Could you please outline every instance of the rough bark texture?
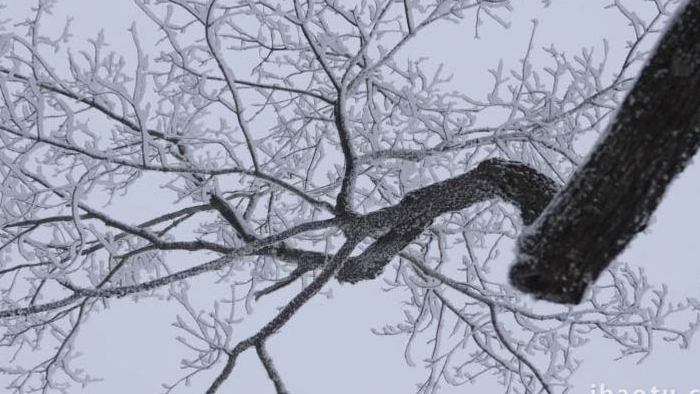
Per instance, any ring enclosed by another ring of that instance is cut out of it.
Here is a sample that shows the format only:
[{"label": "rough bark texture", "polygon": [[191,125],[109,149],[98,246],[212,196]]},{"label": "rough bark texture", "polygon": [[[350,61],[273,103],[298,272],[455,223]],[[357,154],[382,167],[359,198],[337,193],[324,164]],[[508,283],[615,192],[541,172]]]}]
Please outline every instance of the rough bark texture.
[{"label": "rough bark texture", "polygon": [[[346,234],[358,239],[369,237],[378,239],[360,254],[348,259],[336,276],[339,281],[353,283],[376,278],[393,257],[413,241],[438,216],[445,213],[464,209],[476,203],[496,198],[500,198],[520,208],[524,224],[530,224],[535,220],[551,200],[559,188],[553,180],[524,164],[497,159],[491,159],[480,163],[475,169],[457,177],[410,192],[398,204],[362,216],[346,217],[339,224]],[[259,254],[270,254],[287,261],[296,263],[297,267],[289,278],[295,278],[304,273],[322,266],[333,257],[320,252],[302,250],[279,245],[260,249]]]},{"label": "rough bark texture", "polygon": [[557,191],[557,186],[552,180],[526,165],[497,159],[492,159],[480,163],[475,169],[457,177],[408,193],[399,204],[367,215],[349,224],[346,230],[355,234],[378,236],[377,240],[358,256],[349,259],[336,276],[339,281],[352,283],[376,278],[392,258],[412,241],[438,216],[444,213],[464,209],[476,203],[496,198],[500,198],[520,208],[523,221],[527,224],[532,223],[547,205]]},{"label": "rough bark texture", "polygon": [[583,166],[578,169],[568,184],[553,200],[542,215],[519,239],[519,253],[510,273],[510,280],[515,287],[543,299],[561,303],[579,303],[586,289],[626,246],[637,233],[643,230],[672,179],[684,169],[698,148],[700,140],[700,0],[691,0],[675,18],[661,39],[654,54],[624,102],[611,126]]}]

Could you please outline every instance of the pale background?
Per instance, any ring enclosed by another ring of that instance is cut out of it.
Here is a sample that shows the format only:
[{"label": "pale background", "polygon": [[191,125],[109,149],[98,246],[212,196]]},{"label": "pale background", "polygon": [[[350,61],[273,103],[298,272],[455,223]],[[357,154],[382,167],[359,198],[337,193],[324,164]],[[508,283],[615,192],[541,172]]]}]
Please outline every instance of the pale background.
[{"label": "pale background", "polygon": [[[427,373],[421,365],[410,367],[403,361],[404,337],[377,337],[369,331],[400,319],[401,294],[381,292],[378,281],[354,286],[332,284],[333,298],[318,297],[306,305],[281,332],[269,341],[269,349],[289,389],[294,393],[411,393]],[[478,95],[491,87],[487,71],[502,59],[506,68],[516,67],[526,48],[534,17],[539,20],[532,63],[536,66],[548,56],[539,49],[552,43],[572,56],[584,47],[602,51],[602,39],[607,38],[610,45],[610,66],[619,64],[630,29],[618,12],[604,8],[611,0],[559,0],[546,9],[539,1],[513,1],[514,10],[507,19],[513,24],[507,31],[491,22],[482,27],[480,40],[473,40],[473,24],[442,24],[432,28],[404,49],[414,56],[428,56],[433,64],[444,63],[446,70],[455,74],[454,88]],[[174,338],[182,333],[170,326],[179,306],[165,301],[143,300],[135,304],[129,298],[112,301],[110,310],[92,316],[82,328],[76,345],[85,352],[79,363],[104,381],[82,389],[74,387],[74,393],[154,393],[162,391],[161,383],[172,382],[183,374],[179,369],[180,358],[188,353]],[[700,198],[700,166],[692,165],[675,182],[656,214],[648,232],[638,237],[620,259],[636,267],[644,267],[653,284],[668,283],[672,297],[679,300],[700,294],[700,265],[696,260],[700,250],[700,212],[696,205]],[[684,393],[700,386],[696,371],[700,356],[697,345],[682,351],[657,339],[655,352],[643,363],[637,366],[635,357],[614,362],[619,351],[612,343],[595,339],[577,354],[586,360],[573,379],[575,393],[590,393],[592,384],[605,384],[608,388],[633,390],[638,389],[665,388]],[[58,30],[68,15],[75,17],[72,42],[80,47],[102,27],[112,50],[126,54],[134,53],[127,29],[135,19],[143,38],[149,41],[149,24],[130,1],[84,0],[61,0],[52,17]],[[233,374],[221,392],[234,393],[272,393],[273,389],[253,352],[248,351],[240,359]],[[129,197],[109,210],[128,220],[151,217],[162,211],[165,202],[156,196],[149,199]],[[485,378],[472,386],[444,387],[442,393],[501,392],[503,388]],[[20,19],[32,1],[0,0],[7,8],[0,11],[0,19]],[[250,323],[265,321],[265,311],[282,302],[274,297],[259,303]],[[190,281],[194,294],[206,301],[209,281],[205,277]],[[202,392],[214,376],[201,375],[189,388],[182,388],[176,392]],[[504,266],[510,264],[512,255],[504,252],[500,257]]]}]

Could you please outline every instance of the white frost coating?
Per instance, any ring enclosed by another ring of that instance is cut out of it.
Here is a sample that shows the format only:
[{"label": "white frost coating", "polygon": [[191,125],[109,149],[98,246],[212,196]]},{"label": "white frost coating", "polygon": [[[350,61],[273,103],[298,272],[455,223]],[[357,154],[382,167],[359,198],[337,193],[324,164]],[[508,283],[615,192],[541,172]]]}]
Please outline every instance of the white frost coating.
[{"label": "white frost coating", "polygon": [[[513,32],[522,61],[505,60],[473,75],[490,78],[487,94],[474,91],[482,82],[456,64],[434,65],[441,48],[414,45],[434,33],[451,52],[468,54],[463,37],[441,36],[443,27],[457,21],[486,40],[511,21],[509,3],[476,1],[239,1],[134,1],[141,17],[122,21],[106,7],[127,7],[133,3],[82,2],[78,10],[67,9],[72,1],[9,2],[33,15],[26,19],[8,11],[0,44],[0,326],[6,336],[0,341],[0,384],[9,391],[73,392],[92,382],[95,368],[77,355],[91,352],[80,335],[92,334],[94,316],[115,305],[132,314],[132,296],[163,298],[180,313],[164,317],[179,331],[175,338],[184,354],[181,366],[156,376],[176,359],[143,366],[143,378],[164,381],[171,392],[214,392],[222,382],[235,386],[250,377],[239,375],[246,358],[235,359],[229,376],[223,366],[244,350],[257,354],[265,373],[249,375],[261,380],[245,390],[286,392],[287,370],[276,371],[276,341],[297,341],[304,351],[290,360],[313,365],[320,334],[376,361],[379,348],[356,340],[354,333],[332,329],[336,314],[314,317],[315,305],[294,316],[312,296],[328,293],[333,271],[325,269],[350,230],[335,205],[347,168],[341,142],[347,142],[357,167],[348,193],[357,217],[389,207],[412,191],[462,175],[486,159],[507,157],[564,180],[578,165],[584,139],[602,132],[609,112],[633,82],[641,48],[635,38],[659,27],[663,19],[613,5],[631,20],[627,36],[609,46],[629,50],[631,64],[614,64],[599,50],[568,53],[549,45],[540,31]],[[505,284],[502,247],[513,240],[517,213],[493,200],[439,216],[385,267],[384,275],[372,284],[342,285],[344,295],[357,294],[353,313],[370,316],[382,301],[395,300],[398,311],[375,321],[374,333],[407,339],[406,362],[415,366],[422,394],[437,393],[442,386],[468,384],[488,374],[519,392],[556,392],[570,382],[579,345],[603,331],[624,355],[649,353],[657,332],[669,333],[679,345],[694,332],[654,318],[671,301],[626,266],[606,273],[600,285],[624,289],[613,296],[592,292],[586,309],[528,303]],[[59,16],[82,13],[81,24],[101,13],[109,17],[105,31],[88,40],[55,29]],[[118,341],[122,322],[140,330],[167,311],[158,307],[144,319],[126,319],[102,334]],[[261,343],[286,328],[286,321],[302,324],[313,315],[303,338],[286,335]],[[361,251],[396,226],[388,219],[365,238]],[[342,96],[347,136],[340,136],[332,108]],[[226,200],[232,213],[228,218],[208,205],[213,194]],[[310,366],[296,391],[311,392],[317,370]],[[697,312],[695,299],[675,309],[669,321]],[[350,390],[367,378],[356,371],[344,387],[325,387],[322,391]],[[105,386],[133,380],[128,372],[112,369]],[[582,321],[602,331],[587,333],[576,329]],[[319,258],[313,269],[301,270],[308,257]],[[323,363],[352,362],[344,353]],[[259,240],[247,243],[236,228]],[[395,381],[397,386],[414,388],[414,382]],[[135,340],[151,341],[145,329]],[[651,337],[634,335],[639,329],[651,331]],[[628,53],[611,54],[610,59],[626,58]],[[619,294],[637,294],[632,301]]]}]

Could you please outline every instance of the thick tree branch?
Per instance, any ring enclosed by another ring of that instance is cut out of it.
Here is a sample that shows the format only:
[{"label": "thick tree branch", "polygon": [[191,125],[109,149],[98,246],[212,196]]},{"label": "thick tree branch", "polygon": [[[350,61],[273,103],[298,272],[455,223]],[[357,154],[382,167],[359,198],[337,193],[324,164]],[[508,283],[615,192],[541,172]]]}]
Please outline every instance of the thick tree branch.
[{"label": "thick tree branch", "polygon": [[655,52],[619,111],[615,120],[582,167],[578,169],[564,190],[559,193],[534,225],[520,237],[518,258],[509,275],[514,286],[539,298],[562,303],[580,303],[587,288],[640,231],[644,229],[672,179],[684,169],[700,145],[700,0],[691,0],[677,16],[659,43]]},{"label": "thick tree branch", "polygon": [[392,257],[408,245],[438,216],[445,213],[466,208],[473,204],[495,198],[500,198],[520,208],[523,221],[527,224],[532,223],[549,202],[557,189],[555,182],[526,165],[497,159],[492,159],[483,162],[475,169],[457,177],[411,192],[398,205],[364,216],[363,223],[353,224],[361,229],[360,234],[383,234],[361,254],[350,259],[337,276],[339,280],[352,283],[377,277]]}]

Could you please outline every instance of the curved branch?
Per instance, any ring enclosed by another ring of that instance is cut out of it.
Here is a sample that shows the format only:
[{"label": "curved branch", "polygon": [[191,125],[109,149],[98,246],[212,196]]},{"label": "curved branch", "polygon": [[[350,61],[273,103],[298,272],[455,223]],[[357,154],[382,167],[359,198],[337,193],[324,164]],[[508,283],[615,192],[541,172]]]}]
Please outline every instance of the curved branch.
[{"label": "curved branch", "polygon": [[411,192],[396,206],[368,215],[365,220],[373,230],[383,227],[388,227],[388,232],[381,236],[360,255],[352,258],[341,270],[337,277],[341,281],[354,283],[363,280],[376,278],[388,263],[390,259],[410,243],[438,216],[445,213],[466,208],[473,204],[495,198],[500,198],[520,208],[523,221],[527,225],[533,222],[555,194],[557,187],[554,181],[526,165],[497,159],[492,159],[480,163],[477,168],[460,176]]}]

